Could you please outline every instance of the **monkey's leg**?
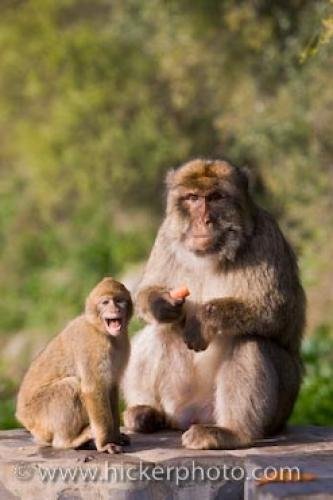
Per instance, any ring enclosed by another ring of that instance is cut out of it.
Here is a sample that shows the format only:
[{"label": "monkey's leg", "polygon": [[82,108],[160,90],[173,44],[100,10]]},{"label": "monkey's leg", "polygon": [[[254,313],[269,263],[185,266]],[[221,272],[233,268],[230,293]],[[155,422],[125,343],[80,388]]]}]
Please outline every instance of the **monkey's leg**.
[{"label": "monkey's leg", "polygon": [[90,426],[86,426],[79,435],[71,439],[65,435],[64,436],[60,433],[55,436],[52,443],[53,447],[58,448],[77,448],[81,446],[85,443],[93,439],[93,438]]},{"label": "monkey's leg", "polygon": [[153,407],[146,405],[137,405],[128,408],[124,413],[123,416],[125,427],[135,432],[150,433],[160,430],[167,427],[167,420],[164,412],[160,411]]},{"label": "monkey's leg", "polygon": [[136,335],[131,346],[131,354],[128,366],[126,370],[123,382],[123,387],[127,408],[123,415],[125,427],[133,431],[149,433],[159,430],[167,426],[167,419],[159,403],[158,383],[157,382],[161,366],[163,353],[161,347],[161,343],[154,325],[149,325]]},{"label": "monkey's leg", "polygon": [[235,339],[229,354],[223,363],[217,376],[215,411],[216,426],[193,425],[182,437],[182,442],[185,447],[195,449],[230,449],[249,446],[255,441],[277,431],[289,415],[298,391],[299,381],[299,371],[290,354],[268,340],[252,338]]},{"label": "monkey's leg", "polygon": [[45,436],[48,436],[47,443],[57,448],[76,448],[92,438],[89,426],[88,417],[81,400],[79,381],[74,377],[68,377],[49,386],[38,396],[39,415],[35,420],[35,424],[31,430],[36,439],[45,442]]}]

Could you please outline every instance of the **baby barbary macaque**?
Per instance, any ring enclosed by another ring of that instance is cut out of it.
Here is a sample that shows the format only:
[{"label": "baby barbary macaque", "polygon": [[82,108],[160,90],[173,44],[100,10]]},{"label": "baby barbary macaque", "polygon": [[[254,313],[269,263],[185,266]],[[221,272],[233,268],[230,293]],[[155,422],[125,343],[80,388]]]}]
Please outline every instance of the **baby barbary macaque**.
[{"label": "baby barbary macaque", "polygon": [[99,452],[118,453],[122,451],[121,445],[129,443],[128,437],[120,433],[118,394],[119,383],[128,361],[130,349],[127,330],[133,307],[130,294],[124,285],[109,277],[103,279],[91,292],[86,301],[85,312],[67,325],[64,330],[53,339],[32,363],[25,376],[18,394],[16,417],[33,435],[39,443],[59,448],[76,448],[93,439]]}]

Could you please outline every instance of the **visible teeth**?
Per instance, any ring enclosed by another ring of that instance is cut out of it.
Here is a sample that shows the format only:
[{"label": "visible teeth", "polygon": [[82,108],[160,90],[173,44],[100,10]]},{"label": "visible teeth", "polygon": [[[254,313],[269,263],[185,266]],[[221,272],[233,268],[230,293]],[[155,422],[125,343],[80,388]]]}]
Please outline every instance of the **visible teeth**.
[{"label": "visible teeth", "polygon": [[106,323],[109,328],[111,325],[116,326],[120,326],[121,324],[121,318],[105,318]]}]

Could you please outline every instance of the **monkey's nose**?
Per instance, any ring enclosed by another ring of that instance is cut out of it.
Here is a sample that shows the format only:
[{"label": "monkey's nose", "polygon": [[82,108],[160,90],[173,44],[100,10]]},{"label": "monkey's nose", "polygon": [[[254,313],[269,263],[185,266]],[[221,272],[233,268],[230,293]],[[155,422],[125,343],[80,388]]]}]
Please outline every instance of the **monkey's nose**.
[{"label": "monkey's nose", "polygon": [[111,315],[120,316],[121,316],[123,311],[118,307],[116,306],[111,308],[110,307],[109,311]]}]

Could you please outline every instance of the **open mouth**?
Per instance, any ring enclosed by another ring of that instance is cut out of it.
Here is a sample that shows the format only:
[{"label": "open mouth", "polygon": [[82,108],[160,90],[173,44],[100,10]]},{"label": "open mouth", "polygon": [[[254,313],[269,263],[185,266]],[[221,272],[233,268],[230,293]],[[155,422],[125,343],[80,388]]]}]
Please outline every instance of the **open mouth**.
[{"label": "open mouth", "polygon": [[105,326],[107,331],[110,335],[117,336],[121,332],[122,326],[122,320],[121,316],[111,316],[109,317],[105,317],[104,320]]}]

